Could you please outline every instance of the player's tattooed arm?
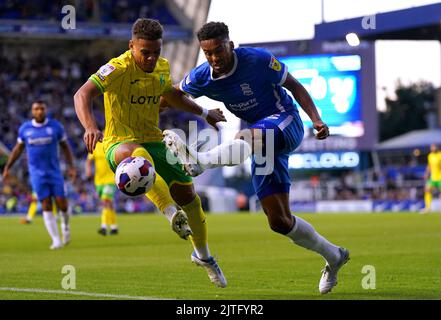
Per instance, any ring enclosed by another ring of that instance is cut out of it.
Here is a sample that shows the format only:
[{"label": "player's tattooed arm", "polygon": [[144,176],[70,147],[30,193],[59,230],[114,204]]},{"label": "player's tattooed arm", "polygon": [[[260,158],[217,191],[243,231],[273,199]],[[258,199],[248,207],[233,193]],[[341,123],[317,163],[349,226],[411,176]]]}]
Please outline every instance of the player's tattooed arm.
[{"label": "player's tattooed arm", "polygon": [[97,142],[102,141],[103,137],[103,133],[99,130],[94,117],[92,109],[92,99],[100,95],[101,93],[97,86],[89,79],[74,95],[74,102],[76,114],[80,121],[85,131],[83,138],[87,149],[89,153],[93,153]]},{"label": "player's tattooed arm", "polygon": [[8,179],[9,175],[9,170],[20,156],[22,153],[25,147],[24,143],[17,143],[14,147],[12,151],[4,168],[3,173],[3,181],[5,181]]},{"label": "player's tattooed arm", "polygon": [[313,123],[314,129],[318,131],[315,135],[317,139],[326,139],[329,135],[329,129],[327,125],[323,122],[317,109],[311,97],[307,91],[300,82],[295,79],[289,72],[283,86],[291,92],[294,97],[301,107],[309,117]]}]

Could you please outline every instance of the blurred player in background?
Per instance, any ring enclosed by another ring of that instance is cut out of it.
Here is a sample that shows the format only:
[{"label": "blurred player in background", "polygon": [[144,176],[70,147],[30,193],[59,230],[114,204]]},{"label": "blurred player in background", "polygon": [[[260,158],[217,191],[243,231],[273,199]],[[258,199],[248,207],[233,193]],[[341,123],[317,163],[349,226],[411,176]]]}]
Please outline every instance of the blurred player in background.
[{"label": "blurred player in background", "polygon": [[426,182],[425,189],[424,197],[425,207],[421,212],[422,214],[430,212],[431,208],[432,198],[432,192],[437,189],[441,192],[441,152],[436,144],[432,144],[430,147],[430,152],[428,156],[428,164],[426,168],[424,178]]},{"label": "blurred player in background", "polygon": [[33,191],[32,190],[31,197],[29,207],[28,206],[28,211],[26,217],[22,217],[20,220],[20,223],[23,224],[28,224],[32,223],[33,220],[37,213],[39,204],[36,193]]},{"label": "blurred player in background", "polygon": [[[97,232],[102,235],[107,235],[108,228],[110,228],[110,235],[114,235],[118,234],[117,218],[113,203],[116,190],[114,175],[107,162],[105,156],[102,143],[98,142],[92,154],[88,154],[85,167],[86,178],[90,179],[93,175],[97,193],[102,203],[101,226]],[[94,174],[93,171],[93,163],[94,165]]]},{"label": "blurred player in background", "polygon": [[[75,179],[76,171],[74,166],[72,153],[67,141],[64,128],[57,120],[46,118],[46,104],[42,101],[35,101],[32,105],[32,111],[33,119],[22,124],[19,130],[17,142],[13,149],[2,174],[5,182],[9,175],[9,170],[22,153],[25,147],[27,151],[29,173],[32,187],[42,205],[44,221],[48,232],[52,239],[52,243],[49,249],[58,249],[70,242],[71,235],[70,231],[68,207],[68,202],[65,196],[64,185],[64,179],[60,169],[58,151],[58,143],[60,146],[65,156],[68,167],[68,174],[70,178]],[[52,203],[53,197],[61,213],[61,220],[62,240],[59,234],[56,217],[52,211]]]},{"label": "blurred player in background", "polygon": [[[26,216],[21,218],[20,221],[21,224],[31,224],[37,213],[37,212],[41,210],[41,202],[38,201],[37,194],[33,191],[32,190],[30,202],[28,209],[27,215]],[[57,213],[57,209],[55,201],[52,201],[52,211],[55,217]]]},{"label": "blurred player in background", "polygon": [[[310,96],[303,86],[289,74],[286,66],[278,61],[272,54],[261,48],[234,48],[234,43],[230,41],[228,27],[222,22],[211,22],[204,25],[198,32],[198,41],[208,61],[194,69],[181,82],[178,88],[194,97],[206,96],[212,99],[223,102],[229,111],[249,124],[250,128],[237,134],[236,139],[222,144],[207,152],[197,152],[186,146],[175,132],[168,130],[164,130],[164,142],[180,159],[188,159],[189,154],[196,161],[185,166],[188,174],[195,176],[202,173],[204,169],[228,165],[234,165],[244,161],[259,146],[264,148],[263,154],[269,155],[271,150],[274,155],[272,172],[258,174],[262,166],[256,162],[256,153],[252,159],[252,182],[272,230],[289,238],[296,244],[321,254],[326,262],[319,285],[319,291],[323,294],[330,292],[337,283],[337,272],[349,259],[349,251],[331,243],[322,236],[306,221],[291,214],[289,200],[290,178],[288,170],[288,157],[301,143],[304,133],[303,124],[293,100],[285,89],[291,92],[302,108],[311,119],[318,139],[326,139],[329,135],[328,127],[322,120]],[[266,135],[273,132],[272,145],[266,145]],[[253,146],[243,139],[247,135],[252,136]],[[233,158],[237,154],[239,149],[240,157]]]},{"label": "blurred player in background", "polygon": [[[169,164],[167,160],[167,150],[162,140],[162,131],[158,128],[161,96],[175,107],[197,114],[202,114],[202,108],[179,93],[172,85],[168,60],[161,57],[163,27],[158,21],[149,19],[139,19],[133,24],[129,50],[116,58],[112,59],[98,70],[77,92],[74,97],[76,113],[85,130],[84,139],[89,153],[93,152],[98,141],[103,140],[106,158],[114,172],[119,163],[126,158],[139,156],[149,160],[154,166],[157,174],[155,183],[147,196],[169,220],[175,232],[184,239],[190,237],[194,248],[191,258],[196,264],[205,268],[212,282],[219,287],[226,287],[225,277],[209,250],[207,239],[207,228],[204,214],[199,196],[195,192],[191,177],[187,176],[179,163]],[[104,139],[102,132],[98,128],[91,109],[92,99],[104,93],[104,99],[106,128]],[[206,119],[212,126],[218,121],[225,120],[220,110],[212,110]],[[183,210],[176,208],[176,202]]]}]

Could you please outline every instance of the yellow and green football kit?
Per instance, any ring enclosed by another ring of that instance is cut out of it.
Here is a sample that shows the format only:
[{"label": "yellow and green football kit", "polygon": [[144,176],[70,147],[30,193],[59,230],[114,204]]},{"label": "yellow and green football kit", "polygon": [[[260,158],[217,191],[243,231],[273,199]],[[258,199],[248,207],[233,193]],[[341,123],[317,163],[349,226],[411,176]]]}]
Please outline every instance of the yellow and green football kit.
[{"label": "yellow and green football kit", "polygon": [[441,191],[441,151],[436,151],[438,152],[431,152],[428,156],[428,164],[430,171],[430,179],[428,182],[428,184],[434,187],[438,187]]},{"label": "yellow and green football kit", "polygon": [[[105,157],[103,146],[102,142],[98,142],[95,149],[93,153],[88,155],[88,160],[93,160],[95,164],[94,181],[97,193],[99,197],[102,201],[106,201],[113,202],[114,197],[116,190],[116,186],[114,180],[114,174],[110,168]],[[114,229],[118,228],[117,227],[117,222],[116,213],[112,206],[103,206],[102,210],[101,219],[101,225],[103,229],[106,226],[110,226]]]},{"label": "yellow and green football kit", "polygon": [[424,197],[426,210],[430,210],[432,199],[432,195],[431,188],[438,188],[441,192],[441,151],[436,151],[438,152],[433,152],[429,153],[428,158],[428,166],[430,170],[430,178],[427,182],[427,186],[429,187],[429,190],[425,192]]},{"label": "yellow and green football kit", "polygon": [[[112,170],[116,171],[115,152],[120,143],[136,143],[142,146],[135,149],[130,156],[140,156],[150,161],[155,168],[157,174],[155,183],[150,191],[145,195],[163,212],[167,207],[175,205],[168,188],[175,184],[192,184],[192,178],[187,176],[179,163],[171,164],[167,162],[167,149],[162,142],[162,132],[159,128],[159,116],[160,96],[173,89],[170,73],[169,62],[164,58],[159,58],[153,72],[145,72],[139,68],[129,50],[117,57],[112,59],[89,78],[104,95],[104,103],[106,128],[103,141],[106,158]],[[207,236],[204,213],[200,204],[200,200],[197,195],[194,200],[183,207],[188,216],[190,226],[193,232],[192,243],[197,247],[206,246]]]},{"label": "yellow and green football kit", "polygon": [[93,153],[88,155],[88,159],[93,160],[95,164],[94,181],[96,188],[98,194],[102,200],[113,200],[114,192],[115,194],[116,186],[114,180],[114,174],[110,168],[105,156],[102,142],[98,142],[95,149]]},{"label": "yellow and green football kit", "polygon": [[149,153],[156,171],[166,182],[168,186],[174,183],[188,184],[193,180],[185,174],[180,164],[171,165],[165,161],[167,150],[162,142],[162,131],[158,128],[159,118],[159,105],[161,94],[172,90],[169,62],[160,56],[153,72],[149,73],[145,72],[136,65],[130,50],[116,58],[112,59],[89,78],[99,89],[104,95],[104,100],[106,127],[103,143],[106,156],[112,170],[116,170],[114,153],[120,143],[134,142],[142,145]]}]

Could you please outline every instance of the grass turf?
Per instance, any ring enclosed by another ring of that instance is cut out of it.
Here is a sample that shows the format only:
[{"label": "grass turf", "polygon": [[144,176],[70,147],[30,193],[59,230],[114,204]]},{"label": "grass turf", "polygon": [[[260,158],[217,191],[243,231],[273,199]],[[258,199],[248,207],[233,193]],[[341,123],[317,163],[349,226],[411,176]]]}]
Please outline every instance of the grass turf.
[{"label": "grass turf", "polygon": [[[207,215],[211,252],[218,256],[218,261],[228,279],[228,288],[217,288],[209,282],[206,272],[190,262],[191,246],[189,241],[182,240],[170,230],[165,218],[158,215],[119,215],[120,235],[102,237],[97,234],[99,216],[76,216],[72,218],[72,243],[58,251],[49,251],[50,240],[40,216],[31,225],[20,225],[17,218],[0,218],[0,287],[25,288],[52,290],[62,290],[61,283],[64,276],[61,271],[64,265],[74,265],[76,272],[76,291],[106,294],[138,296],[171,299],[215,299],[223,300],[246,299],[256,300],[307,299],[441,299],[441,273],[441,214],[421,215],[412,213],[372,214],[306,214],[301,216],[308,221],[324,236],[336,244],[347,247],[351,253],[351,259],[339,274],[339,283],[329,295],[319,295],[317,286],[324,263],[321,257],[312,252],[294,245],[286,238],[271,232],[263,214],[241,214]],[[42,293],[0,291],[0,300],[9,299],[109,299],[104,297]],[[363,274],[362,269],[366,264],[375,267],[376,278],[375,289],[367,290],[362,287]]]}]

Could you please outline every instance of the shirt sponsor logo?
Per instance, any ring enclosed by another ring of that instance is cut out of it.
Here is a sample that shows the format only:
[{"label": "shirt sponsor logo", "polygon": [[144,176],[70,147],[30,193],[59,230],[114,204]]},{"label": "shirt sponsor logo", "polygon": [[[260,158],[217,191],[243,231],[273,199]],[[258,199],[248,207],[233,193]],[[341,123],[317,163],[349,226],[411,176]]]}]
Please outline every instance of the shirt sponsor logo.
[{"label": "shirt sponsor logo", "polygon": [[40,137],[38,138],[28,138],[28,144],[33,145],[42,145],[51,144],[53,139],[51,138],[53,137]]},{"label": "shirt sponsor logo", "polygon": [[136,97],[133,95],[131,95],[131,99],[130,100],[131,104],[145,104],[143,103],[151,104],[149,103],[157,104],[160,100],[160,96],[140,96]]},{"label": "shirt sponsor logo", "polygon": [[232,110],[237,111],[245,111],[250,109],[258,105],[257,100],[258,99],[254,98],[249,100],[248,101],[236,104],[228,104],[228,105]]},{"label": "shirt sponsor logo", "polygon": [[282,67],[280,63],[275,57],[271,57],[271,60],[269,66],[270,68],[276,71],[281,71]]}]

